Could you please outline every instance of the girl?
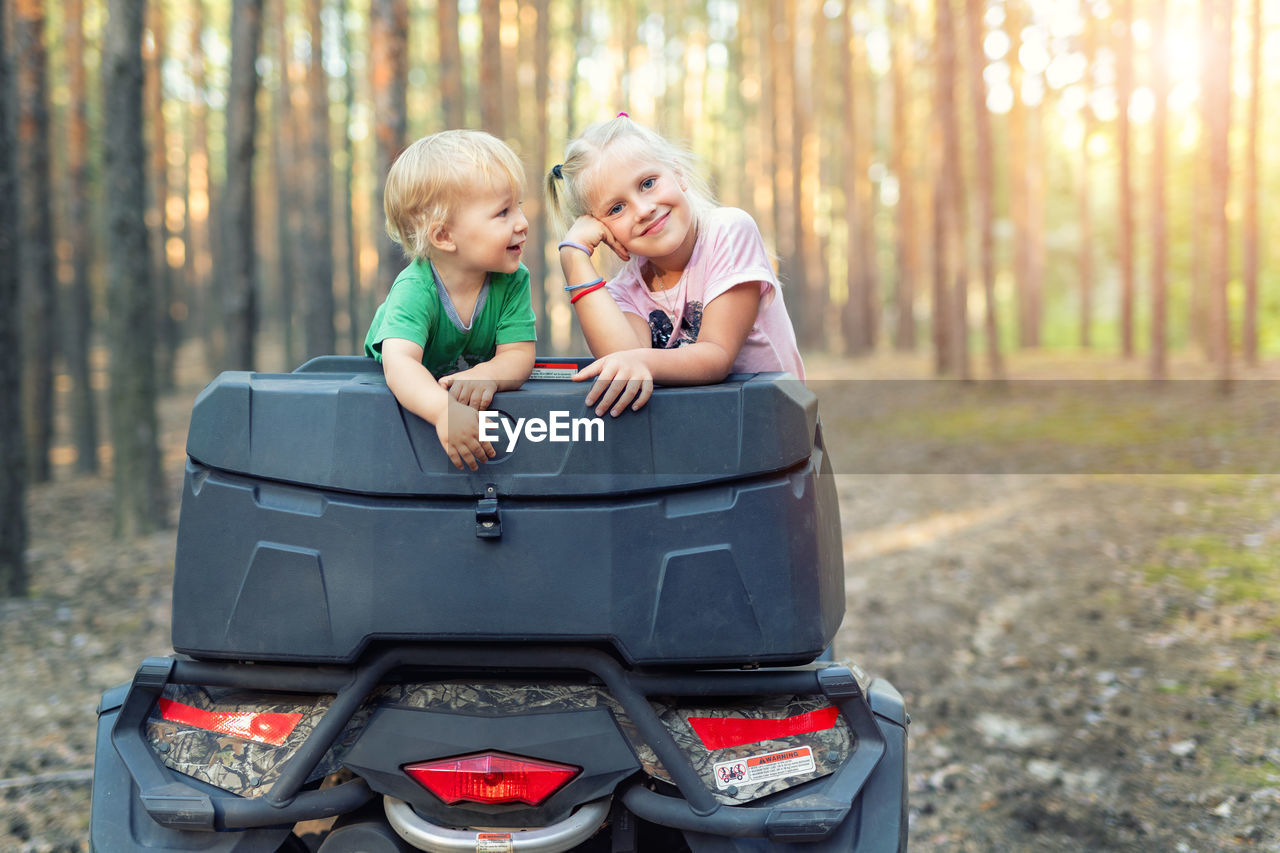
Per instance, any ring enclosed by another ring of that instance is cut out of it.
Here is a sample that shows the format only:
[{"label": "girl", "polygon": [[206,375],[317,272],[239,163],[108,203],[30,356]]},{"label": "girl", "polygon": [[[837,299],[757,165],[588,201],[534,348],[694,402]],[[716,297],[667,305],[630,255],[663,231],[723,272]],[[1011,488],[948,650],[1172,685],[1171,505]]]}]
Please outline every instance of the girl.
[{"label": "girl", "polygon": [[[803,380],[803,366],[779,285],[757,226],[745,211],[717,206],[688,153],[621,113],[615,120],[594,124],[568,145],[564,163],[554,167],[546,178],[549,203],[569,228],[558,248],[570,298],[595,361],[574,376],[574,380],[596,379],[585,401],[600,415],[640,409],[650,398],[654,384],[715,384],[732,372],[788,371]],[[598,276],[591,259],[603,242],[625,263],[608,283]]]}]

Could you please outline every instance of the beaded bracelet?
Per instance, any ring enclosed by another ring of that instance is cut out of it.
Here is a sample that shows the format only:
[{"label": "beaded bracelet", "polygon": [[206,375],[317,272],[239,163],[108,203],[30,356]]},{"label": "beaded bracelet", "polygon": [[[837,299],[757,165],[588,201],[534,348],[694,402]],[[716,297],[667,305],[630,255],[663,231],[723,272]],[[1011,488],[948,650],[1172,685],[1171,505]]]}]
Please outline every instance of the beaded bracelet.
[{"label": "beaded bracelet", "polygon": [[603,283],[604,279],[601,277],[584,283],[573,285],[566,285],[564,288],[565,292],[570,293],[597,284]]},{"label": "beaded bracelet", "polygon": [[567,247],[577,249],[585,253],[589,257],[593,255],[593,251],[585,245],[574,241],[565,240],[558,244],[557,249],[562,249]]},{"label": "beaded bracelet", "polygon": [[570,303],[576,303],[579,299],[588,294],[605,286],[605,282],[602,281],[586,288],[578,290],[571,295],[570,299]]}]

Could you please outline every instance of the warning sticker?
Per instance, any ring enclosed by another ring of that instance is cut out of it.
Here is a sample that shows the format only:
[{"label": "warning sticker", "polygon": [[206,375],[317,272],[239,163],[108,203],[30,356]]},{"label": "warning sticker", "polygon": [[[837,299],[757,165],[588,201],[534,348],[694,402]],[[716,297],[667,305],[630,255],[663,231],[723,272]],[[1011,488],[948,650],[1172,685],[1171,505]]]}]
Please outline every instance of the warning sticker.
[{"label": "warning sticker", "polygon": [[477,833],[476,840],[476,853],[512,853],[514,846],[512,835],[508,833]]},{"label": "warning sticker", "polygon": [[539,380],[566,380],[571,378],[579,369],[575,363],[536,362],[530,375],[530,379]]},{"label": "warning sticker", "polygon": [[714,764],[713,770],[718,788],[725,789],[729,787],[753,784],[814,772],[816,768],[811,748],[806,746]]}]

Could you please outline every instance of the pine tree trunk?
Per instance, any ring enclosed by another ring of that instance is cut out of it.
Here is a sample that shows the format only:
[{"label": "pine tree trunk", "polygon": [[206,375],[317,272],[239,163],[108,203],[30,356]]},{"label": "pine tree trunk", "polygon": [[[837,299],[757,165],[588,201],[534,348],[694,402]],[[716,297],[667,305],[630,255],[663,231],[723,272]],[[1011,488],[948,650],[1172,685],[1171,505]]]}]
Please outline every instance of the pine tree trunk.
[{"label": "pine tree trunk", "polygon": [[1242,184],[1244,196],[1242,271],[1241,275],[1244,288],[1244,312],[1242,320],[1242,351],[1245,362],[1251,366],[1258,364],[1258,289],[1259,267],[1258,227],[1259,209],[1259,162],[1258,143],[1260,132],[1260,108],[1262,96],[1262,46],[1264,35],[1262,20],[1262,0],[1252,0],[1249,32],[1253,35],[1249,62],[1250,94],[1246,124],[1246,149],[1243,166],[1245,172]]},{"label": "pine tree trunk", "polygon": [[504,78],[500,35],[501,23],[499,0],[478,0],[481,23],[481,36],[479,72],[481,119],[481,129],[503,139],[505,133],[503,85]]},{"label": "pine tree trunk", "polygon": [[966,0],[967,24],[970,65],[969,79],[974,122],[977,195],[978,199],[980,265],[985,301],[985,331],[988,368],[992,378],[1004,378],[1004,368],[1000,348],[995,292],[994,221],[994,183],[990,112],[987,106],[987,92],[983,72],[985,61],[983,46],[985,31],[983,17],[985,4],[983,0]]},{"label": "pine tree trunk", "polygon": [[[1080,155],[1080,168],[1078,214],[1080,223],[1079,268],[1080,299],[1079,304],[1079,343],[1082,348],[1087,349],[1092,345],[1093,284],[1094,270],[1093,257],[1092,192],[1092,160],[1090,142],[1097,125],[1093,109],[1087,100],[1082,108],[1083,118],[1083,134]],[[1096,53],[1096,23],[1091,13],[1085,10],[1084,54],[1086,62],[1086,97],[1092,93],[1095,82],[1091,71]]]},{"label": "pine tree trunk", "polygon": [[1119,0],[1122,34],[1117,50],[1117,93],[1118,105],[1117,128],[1117,144],[1119,151],[1119,169],[1120,217],[1118,235],[1121,283],[1120,323],[1122,354],[1126,359],[1134,357],[1134,279],[1133,236],[1134,224],[1130,130],[1128,111],[1133,88],[1133,46],[1132,27],[1133,21],[1132,0]]},{"label": "pine tree trunk", "polygon": [[211,371],[222,361],[215,331],[218,305],[212,292],[211,279],[213,267],[212,229],[213,193],[210,166],[206,75],[203,36],[205,25],[205,0],[190,0],[191,26],[187,67],[194,95],[188,106],[187,199],[185,272],[190,301],[189,316],[196,318],[196,331],[201,336],[205,366]]},{"label": "pine tree trunk", "polygon": [[150,1],[146,6],[147,28],[151,34],[151,41],[144,39],[144,96],[151,133],[149,187],[151,191],[151,205],[147,215],[150,233],[155,303],[157,383],[161,390],[171,390],[175,385],[174,361],[177,345],[176,329],[172,314],[174,284],[167,258],[169,231],[167,214],[169,193],[168,168],[168,139],[163,107],[164,101],[163,67],[167,52],[166,21],[163,3]]},{"label": "pine tree trunk", "polygon": [[98,470],[98,409],[91,379],[90,354],[92,335],[92,299],[90,283],[90,268],[92,257],[90,229],[88,95],[84,60],[85,44],[83,22],[84,0],[69,0],[66,11],[67,27],[67,60],[69,67],[67,134],[67,232],[71,255],[72,280],[66,293],[63,330],[65,357],[71,385],[68,416],[76,453],[76,471],[83,474],[95,474]]},{"label": "pine tree trunk", "polygon": [[462,65],[459,38],[459,13],[457,0],[437,0],[437,32],[439,48],[439,70],[441,107],[446,129],[465,128],[465,106],[462,81]]},{"label": "pine tree trunk", "polygon": [[57,316],[50,178],[50,151],[45,39],[44,33],[46,20],[42,0],[16,0],[12,5],[16,51],[17,143],[22,250],[19,256],[22,300],[23,401],[28,471],[33,482],[47,481],[51,475],[49,452],[53,427],[53,374],[59,346],[53,318]]},{"label": "pine tree trunk", "polygon": [[403,251],[386,236],[381,213],[385,181],[391,164],[406,145],[407,121],[407,57],[408,15],[407,0],[371,0],[371,69],[377,163],[377,187],[374,219],[377,223],[379,293],[385,293],[404,266]]},{"label": "pine tree trunk", "polygon": [[546,258],[546,249],[549,239],[549,219],[540,188],[540,179],[550,165],[550,142],[548,133],[551,52],[550,41],[552,25],[549,0],[534,0],[533,7],[536,18],[536,30],[534,36],[534,119],[533,123],[534,145],[534,180],[529,182],[535,190],[526,197],[526,210],[532,207],[531,228],[529,244],[533,249],[526,254],[531,280],[531,293],[536,313],[536,333],[544,351],[549,351],[549,305],[547,297],[548,264]]},{"label": "pine tree trunk", "polygon": [[[365,303],[364,290],[359,269],[355,221],[355,203],[353,195],[355,176],[355,153],[351,130],[356,100],[356,82],[350,61],[344,61],[344,108],[341,135],[343,148],[341,189],[342,197],[341,201],[344,254],[347,284],[347,308],[349,328],[349,353],[361,355],[366,331],[363,308]],[[351,56],[350,30],[344,25],[341,30],[342,55],[344,59]],[[348,0],[339,0],[339,14],[345,20]]]},{"label": "pine tree trunk", "polygon": [[916,215],[915,142],[911,128],[908,80],[912,63],[911,48],[914,38],[911,5],[898,2],[893,5],[893,18],[890,30],[893,143],[891,147],[892,169],[898,180],[898,197],[896,223],[896,281],[894,289],[894,311],[895,315],[894,348],[900,351],[913,351],[916,346],[916,329],[914,311],[916,283],[920,272]]},{"label": "pine tree trunk", "polygon": [[324,31],[322,17],[324,0],[307,0],[311,48],[307,76],[309,150],[305,159],[310,165],[307,183],[308,190],[306,223],[308,234],[306,251],[302,253],[306,267],[305,289],[306,311],[306,359],[333,353],[336,348],[333,253],[331,124],[327,74],[323,64]]},{"label": "pine tree trunk", "polygon": [[1213,0],[1212,18],[1209,33],[1211,51],[1206,58],[1209,69],[1209,86],[1205,94],[1209,113],[1208,136],[1210,162],[1208,196],[1210,216],[1209,245],[1210,319],[1211,341],[1219,380],[1225,382],[1231,379],[1231,340],[1227,290],[1230,277],[1229,228],[1227,214],[1230,181],[1229,144],[1231,88],[1231,43],[1234,0]]},{"label": "pine tree trunk", "polygon": [[[25,438],[21,415],[21,359],[13,355],[0,361],[0,597],[26,596],[28,584],[25,563],[27,536],[25,500],[26,478]],[[16,164],[11,125],[14,108],[8,50],[6,15],[0,13],[0,256],[10,260],[0,265],[0,351],[17,355],[21,350],[20,277],[14,260],[21,248]]]},{"label": "pine tree trunk", "polygon": [[108,221],[108,287],[110,367],[110,418],[113,448],[115,532],[120,537],[146,534],[164,526],[165,518],[156,405],[154,297],[145,213],[146,207],[145,147],[142,136],[143,69],[140,49],[143,23],[143,0],[109,0],[102,59],[104,132],[104,192]]},{"label": "pine tree trunk", "polygon": [[273,184],[275,190],[276,268],[284,365],[291,368],[301,363],[303,347],[299,345],[295,319],[296,294],[302,249],[303,203],[299,190],[302,181],[300,175],[304,152],[299,129],[304,126],[295,103],[292,40],[288,25],[287,0],[272,0],[278,65],[276,90],[271,100],[271,116],[275,131],[270,134]]},{"label": "pine tree trunk", "polygon": [[[1155,110],[1152,123],[1153,143],[1151,169],[1152,178],[1151,221],[1152,266],[1151,279],[1150,375],[1154,379],[1164,379],[1167,374],[1166,330],[1167,312],[1167,232],[1165,208],[1165,172],[1167,125],[1168,74],[1164,62],[1154,62],[1152,86],[1155,101]],[[1166,0],[1153,0],[1152,16],[1153,44],[1164,45],[1166,36]]]}]

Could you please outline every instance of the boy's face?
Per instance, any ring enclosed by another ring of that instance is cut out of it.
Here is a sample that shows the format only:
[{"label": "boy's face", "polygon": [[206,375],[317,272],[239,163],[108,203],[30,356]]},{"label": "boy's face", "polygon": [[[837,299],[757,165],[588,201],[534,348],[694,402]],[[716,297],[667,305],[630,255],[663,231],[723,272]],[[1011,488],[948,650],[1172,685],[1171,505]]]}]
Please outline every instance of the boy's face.
[{"label": "boy's face", "polygon": [[457,262],[477,271],[512,273],[519,268],[528,231],[528,222],[520,207],[520,198],[511,187],[504,183],[477,187],[458,203],[447,227],[451,242],[455,245]]}]

